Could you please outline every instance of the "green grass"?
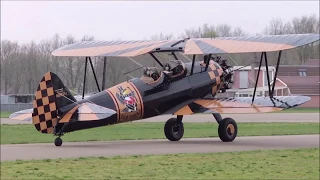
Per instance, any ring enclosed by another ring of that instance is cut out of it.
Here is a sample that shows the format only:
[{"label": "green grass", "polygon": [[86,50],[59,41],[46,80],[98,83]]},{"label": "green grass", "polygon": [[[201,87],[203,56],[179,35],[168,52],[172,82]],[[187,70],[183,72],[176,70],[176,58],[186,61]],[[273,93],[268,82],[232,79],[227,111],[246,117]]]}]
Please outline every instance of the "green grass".
[{"label": "green grass", "polygon": [[22,161],[8,162],[1,162],[1,177],[4,179],[319,179],[319,148],[311,148],[309,149],[277,150],[259,151],[233,152],[202,154],[155,155],[123,157],[119,156],[107,158],[107,157],[67,159]]},{"label": "green grass", "polygon": [[276,113],[319,113],[319,111],[320,113],[319,108],[293,108],[289,109],[280,111],[273,112]]},{"label": "green grass", "polygon": [[[153,139],[160,139],[165,137],[163,129],[164,123],[156,123],[127,123],[84,130],[68,133],[63,137],[63,141],[91,141],[114,140],[130,140]],[[237,136],[247,136],[278,135],[286,135],[309,134],[319,134],[319,123],[282,123],[238,123],[239,131]],[[54,138],[52,134],[42,134],[36,130],[34,126],[30,124],[21,124],[19,125],[1,125],[1,144],[12,144],[53,142]],[[185,122],[185,138],[214,137],[218,137],[217,130],[218,125],[214,122],[194,123]]]},{"label": "green grass", "polygon": [[0,112],[0,117],[3,118],[7,118],[11,115],[9,114],[12,114],[12,112]]}]

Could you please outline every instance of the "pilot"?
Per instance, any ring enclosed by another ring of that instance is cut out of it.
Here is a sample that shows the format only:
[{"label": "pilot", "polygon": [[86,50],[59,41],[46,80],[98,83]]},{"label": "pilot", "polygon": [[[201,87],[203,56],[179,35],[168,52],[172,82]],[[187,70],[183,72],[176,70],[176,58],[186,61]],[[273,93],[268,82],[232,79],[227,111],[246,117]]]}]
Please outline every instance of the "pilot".
[{"label": "pilot", "polygon": [[184,68],[181,62],[179,60],[178,63],[176,67],[171,71],[173,71],[173,75],[177,75],[183,72],[184,70]]},{"label": "pilot", "polygon": [[144,75],[148,76],[146,77],[151,77],[154,81],[158,80],[160,77],[159,69],[155,67],[149,68],[151,67],[146,67],[148,68],[144,68]]},{"label": "pilot", "polygon": [[171,71],[171,67],[169,63],[166,63],[163,67],[164,70],[167,71]]}]

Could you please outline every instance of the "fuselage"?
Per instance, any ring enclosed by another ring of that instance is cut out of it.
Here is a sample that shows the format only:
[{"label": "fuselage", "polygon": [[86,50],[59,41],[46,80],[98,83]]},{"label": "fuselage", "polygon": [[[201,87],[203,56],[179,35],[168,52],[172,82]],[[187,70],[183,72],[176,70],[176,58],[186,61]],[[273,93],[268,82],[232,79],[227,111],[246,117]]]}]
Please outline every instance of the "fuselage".
[{"label": "fuselage", "polygon": [[205,64],[195,61],[193,73],[191,76],[190,74],[192,63],[186,63],[185,65],[187,72],[185,76],[177,79],[174,81],[170,81],[170,78],[163,73],[159,80],[153,83],[147,83],[139,78],[135,78],[106,89],[78,102],[78,103],[85,102],[91,102],[103,107],[115,110],[118,113],[100,122],[89,121],[79,123],[72,128],[72,124],[68,129],[73,130],[83,129],[100,126],[138,120],[160,115],[163,114],[173,114],[175,110],[185,106],[193,100],[203,97],[209,94],[215,95],[220,88],[222,82],[221,79],[223,71],[221,67],[216,62],[210,61],[208,68],[205,71]]}]

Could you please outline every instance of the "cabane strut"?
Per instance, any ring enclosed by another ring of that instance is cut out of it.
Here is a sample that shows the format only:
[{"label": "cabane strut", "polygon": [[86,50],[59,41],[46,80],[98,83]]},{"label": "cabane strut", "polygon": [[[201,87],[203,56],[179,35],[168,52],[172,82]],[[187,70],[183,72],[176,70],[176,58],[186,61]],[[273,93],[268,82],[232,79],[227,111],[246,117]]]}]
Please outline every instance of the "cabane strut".
[{"label": "cabane strut", "polygon": [[[83,86],[82,99],[84,99],[85,90],[86,84],[86,79],[87,71],[88,59],[90,63],[90,64],[94,77],[97,87],[99,92],[101,92],[101,91],[96,75],[93,65],[91,58],[92,57],[86,57],[85,60],[85,70],[84,75]],[[103,75],[102,88],[104,89],[105,84],[105,80],[106,66],[106,58],[105,56],[104,61]]]}]

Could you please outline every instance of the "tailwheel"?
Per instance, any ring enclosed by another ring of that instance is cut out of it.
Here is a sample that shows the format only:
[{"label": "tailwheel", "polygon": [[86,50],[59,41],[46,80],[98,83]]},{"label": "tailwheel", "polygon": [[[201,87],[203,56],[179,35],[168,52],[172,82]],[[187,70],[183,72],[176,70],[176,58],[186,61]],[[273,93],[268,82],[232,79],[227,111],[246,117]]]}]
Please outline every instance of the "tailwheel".
[{"label": "tailwheel", "polygon": [[170,118],[166,123],[164,127],[164,131],[165,135],[166,136],[168,140],[173,141],[178,141],[183,137],[184,133],[184,127],[182,121],[177,120],[177,118]]},{"label": "tailwheel", "polygon": [[55,146],[61,146],[63,141],[62,140],[60,137],[57,137],[54,141]]},{"label": "tailwheel", "polygon": [[231,118],[225,118],[219,123],[218,132],[219,136],[222,141],[225,142],[230,142],[234,140],[236,138],[238,130],[237,123]]}]

